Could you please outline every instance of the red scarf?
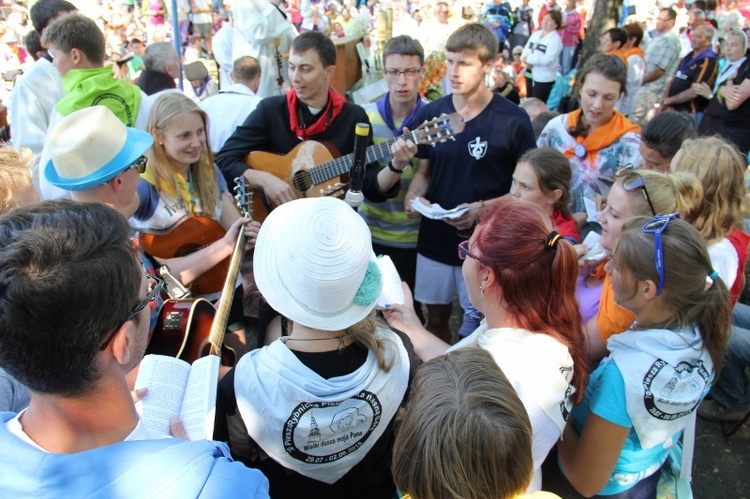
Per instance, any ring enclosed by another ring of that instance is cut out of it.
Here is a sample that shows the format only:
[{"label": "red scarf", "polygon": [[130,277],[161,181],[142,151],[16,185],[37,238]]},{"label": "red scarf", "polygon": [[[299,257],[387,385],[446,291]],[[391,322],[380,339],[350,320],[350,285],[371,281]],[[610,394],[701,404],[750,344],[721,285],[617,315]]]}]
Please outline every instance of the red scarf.
[{"label": "red scarf", "polygon": [[737,253],[739,261],[737,275],[730,291],[730,298],[732,306],[735,305],[744,287],[745,282],[744,275],[745,266],[748,255],[748,246],[750,243],[750,236],[737,228],[734,228],[727,237]]},{"label": "red scarf", "polygon": [[552,220],[557,231],[564,237],[568,237],[574,239],[576,244],[580,243],[581,239],[575,220],[570,217],[565,216],[559,209],[555,209],[552,216]]},{"label": "red scarf", "polygon": [[328,101],[323,111],[315,122],[310,126],[306,127],[300,123],[297,111],[298,100],[296,92],[292,89],[287,94],[287,101],[290,118],[290,122],[291,128],[295,135],[303,140],[307,140],[309,136],[317,135],[325,131],[331,123],[341,112],[345,104],[346,100],[331,87],[329,86]]},{"label": "red scarf", "polygon": [[[605,124],[599,127],[585,137],[579,136],[575,138],[576,143],[584,146],[589,164],[594,165],[597,154],[599,150],[607,147],[616,141],[627,132],[640,133],[640,126],[633,124],[623,115],[617,111],[613,111],[613,117]],[[567,115],[567,125],[568,129],[575,129],[578,118],[582,111],[579,109],[572,112]],[[574,147],[562,152],[569,159],[576,155]]]}]

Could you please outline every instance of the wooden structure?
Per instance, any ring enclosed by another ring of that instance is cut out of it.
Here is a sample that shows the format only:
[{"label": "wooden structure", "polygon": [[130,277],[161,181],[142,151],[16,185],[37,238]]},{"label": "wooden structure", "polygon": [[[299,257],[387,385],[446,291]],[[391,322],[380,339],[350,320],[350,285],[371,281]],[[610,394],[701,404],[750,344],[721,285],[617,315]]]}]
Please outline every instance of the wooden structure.
[{"label": "wooden structure", "polygon": [[338,92],[343,95],[357,83],[362,77],[362,64],[356,49],[356,45],[362,41],[363,36],[354,36],[356,37],[332,38],[336,48],[336,71],[332,77],[331,86]]}]

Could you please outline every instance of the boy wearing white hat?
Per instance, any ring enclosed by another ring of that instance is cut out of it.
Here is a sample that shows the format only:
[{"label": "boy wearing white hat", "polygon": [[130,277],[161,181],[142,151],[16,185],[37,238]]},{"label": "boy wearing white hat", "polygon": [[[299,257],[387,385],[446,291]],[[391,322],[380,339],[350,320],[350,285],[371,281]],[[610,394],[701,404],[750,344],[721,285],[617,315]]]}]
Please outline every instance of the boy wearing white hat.
[{"label": "boy wearing white hat", "polygon": [[[96,106],[74,112],[63,119],[51,133],[48,145],[51,158],[47,163],[41,166],[44,176],[50,185],[69,192],[74,200],[85,202],[100,202],[113,208],[126,218],[130,218],[139,206],[139,199],[136,192],[140,173],[145,172],[146,162],[145,153],[153,143],[153,137],[145,131],[127,127],[106,107]],[[155,266],[168,265],[172,273],[184,283],[189,283],[232,254],[239,227],[244,224],[249,247],[254,244],[260,225],[245,218],[239,218],[226,233],[225,237],[198,251],[187,256],[165,260],[155,258],[139,250],[144,268],[153,275]],[[158,315],[159,305],[152,307],[150,331],[154,328]]]}]

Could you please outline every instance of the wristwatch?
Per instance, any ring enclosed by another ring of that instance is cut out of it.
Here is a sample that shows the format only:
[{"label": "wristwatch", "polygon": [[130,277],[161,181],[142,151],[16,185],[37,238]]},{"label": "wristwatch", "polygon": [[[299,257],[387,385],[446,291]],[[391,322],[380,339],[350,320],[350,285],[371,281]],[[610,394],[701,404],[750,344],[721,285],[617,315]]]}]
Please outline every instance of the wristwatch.
[{"label": "wristwatch", "polygon": [[408,164],[402,169],[398,169],[394,167],[392,162],[393,161],[389,162],[387,166],[388,166],[389,170],[397,174],[403,174],[406,168],[408,168],[409,165]]}]

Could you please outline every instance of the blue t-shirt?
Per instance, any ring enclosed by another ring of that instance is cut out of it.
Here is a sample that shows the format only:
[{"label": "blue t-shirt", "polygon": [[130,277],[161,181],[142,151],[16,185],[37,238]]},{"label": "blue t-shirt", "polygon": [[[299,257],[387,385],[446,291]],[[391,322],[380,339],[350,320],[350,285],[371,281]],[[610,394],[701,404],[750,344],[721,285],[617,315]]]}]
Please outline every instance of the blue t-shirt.
[{"label": "blue t-shirt", "polygon": [[[630,430],[619,458],[605,488],[598,495],[613,495],[633,487],[636,483],[658,471],[667,457],[668,449],[658,445],[648,449],[642,448],[626,409],[625,383],[616,363],[607,357],[591,375],[582,403],[572,409],[573,426],[580,434],[590,411],[605,420]],[[671,440],[676,441],[678,435]]]},{"label": "blue t-shirt", "polygon": [[[432,203],[439,203],[444,209],[451,209],[461,204],[496,198],[510,192],[512,174],[519,158],[528,150],[536,147],[535,135],[528,115],[525,111],[496,93],[485,109],[476,117],[465,123],[465,130],[451,140],[431,146],[420,145],[416,157],[430,160],[430,180],[425,198]],[[457,245],[467,236],[445,222],[422,217],[417,247],[419,253],[433,260],[455,266],[460,266],[461,262],[457,255]],[[423,106],[415,120],[418,124],[436,117],[443,113],[448,114],[457,112],[450,95]]]}]

